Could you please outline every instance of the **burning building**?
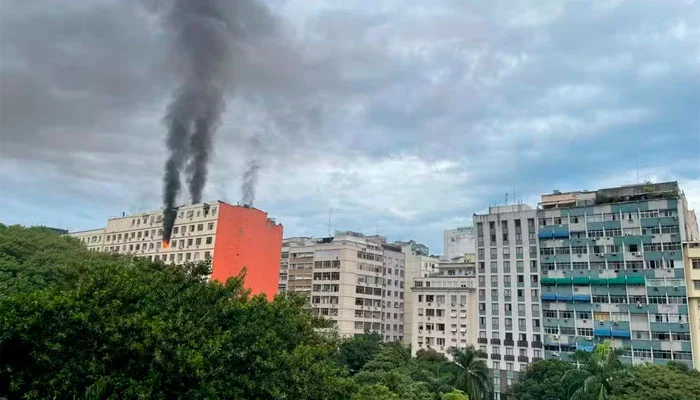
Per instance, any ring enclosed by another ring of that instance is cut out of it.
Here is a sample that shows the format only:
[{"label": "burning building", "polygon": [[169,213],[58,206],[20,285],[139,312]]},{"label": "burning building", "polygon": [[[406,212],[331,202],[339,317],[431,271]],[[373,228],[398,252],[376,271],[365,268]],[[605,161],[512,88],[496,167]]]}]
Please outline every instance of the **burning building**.
[{"label": "burning building", "polygon": [[[105,228],[92,231],[70,233],[70,235],[84,239],[94,250],[133,255],[175,264],[211,259],[212,264],[212,279],[222,282],[246,269],[245,285],[255,294],[263,293],[270,299],[277,293],[283,228],[263,211],[249,206],[238,206],[218,201],[183,206],[168,210],[126,215],[109,219]],[[172,217],[171,232],[165,232],[164,215]]]}]

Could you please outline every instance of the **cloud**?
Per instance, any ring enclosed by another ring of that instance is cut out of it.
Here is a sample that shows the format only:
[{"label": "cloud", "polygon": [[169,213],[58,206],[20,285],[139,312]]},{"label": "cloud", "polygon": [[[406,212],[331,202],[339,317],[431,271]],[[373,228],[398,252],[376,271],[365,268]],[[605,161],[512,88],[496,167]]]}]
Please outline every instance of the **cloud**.
[{"label": "cloud", "polygon": [[[677,179],[697,205],[697,155],[700,144],[699,52],[700,10],[692,4],[680,2],[574,2],[564,3],[440,0],[425,6],[395,0],[357,1],[268,0],[263,2],[276,28],[241,49],[231,68],[239,75],[227,97],[227,111],[215,139],[213,169],[204,197],[239,201],[240,176],[251,155],[253,138],[262,144],[254,151],[263,159],[256,203],[284,224],[287,234],[323,235],[328,231],[328,209],[333,207],[333,228],[385,233],[393,239],[418,239],[441,251],[441,230],[470,223],[473,212],[504,201],[507,192],[527,201],[553,189],[588,189],[635,182],[637,166],[661,179]],[[159,207],[165,149],[162,116],[176,84],[169,50],[156,12],[162,1],[67,1],[58,9],[48,1],[3,1],[0,19],[0,184],[4,189],[0,207],[0,220],[84,228],[101,225],[109,215]]]}]

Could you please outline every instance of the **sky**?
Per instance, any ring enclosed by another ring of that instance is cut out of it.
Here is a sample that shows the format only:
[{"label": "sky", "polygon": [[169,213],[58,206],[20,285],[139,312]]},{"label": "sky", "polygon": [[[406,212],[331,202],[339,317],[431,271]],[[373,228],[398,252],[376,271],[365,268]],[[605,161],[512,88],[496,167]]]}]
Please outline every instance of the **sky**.
[{"label": "sky", "polygon": [[[556,190],[595,189],[644,181],[678,180],[692,208],[700,208],[700,1],[683,0],[587,1],[407,1],[260,0],[254,10],[232,7],[241,35],[235,41],[224,115],[214,138],[214,154],[204,198],[240,202],[244,167],[254,159],[260,166],[255,205],[284,225],[285,236],[324,236],[331,229],[385,235],[391,240],[418,240],[440,254],[444,229],[471,225],[473,214],[506,202],[520,201],[536,206],[539,195]],[[0,223],[42,225],[78,230],[104,226],[108,218],[126,212],[157,210],[162,203],[162,175],[166,156],[164,114],[179,85],[177,55],[162,21],[172,0],[0,0]]]}]

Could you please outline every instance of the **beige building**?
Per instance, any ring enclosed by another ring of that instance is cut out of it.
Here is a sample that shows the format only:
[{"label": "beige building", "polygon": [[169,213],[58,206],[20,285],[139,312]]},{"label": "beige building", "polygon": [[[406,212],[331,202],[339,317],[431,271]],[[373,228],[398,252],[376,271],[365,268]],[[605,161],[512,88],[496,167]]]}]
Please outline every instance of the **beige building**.
[{"label": "beige building", "polygon": [[340,335],[345,337],[370,332],[379,333],[385,341],[403,341],[404,319],[404,297],[405,259],[400,247],[388,243],[382,236],[366,236],[353,232],[338,232],[333,237],[314,239],[306,237],[284,239],[280,269],[279,291],[308,293],[312,312],[334,322]]},{"label": "beige building", "polygon": [[691,338],[694,368],[700,370],[700,241],[683,243],[683,248],[685,272],[688,301],[688,306]]},{"label": "beige building", "polygon": [[179,263],[189,261],[195,261],[213,257],[217,220],[218,203],[214,202],[179,207],[169,248],[162,248],[162,210],[120,216],[109,219],[105,228],[87,231],[69,233],[69,235],[77,238],[84,242],[91,250],[134,255],[167,262]]},{"label": "beige building", "polygon": [[105,233],[105,228],[97,229],[74,232],[68,235],[80,240],[90,251],[102,251],[104,247]]},{"label": "beige building", "polygon": [[412,340],[411,347],[414,354],[421,349],[432,349],[444,354],[450,359],[452,350],[465,348],[476,343],[478,335],[478,330],[475,322],[477,318],[477,304],[475,267],[474,263],[442,263],[436,271],[423,276],[414,278],[410,294],[412,306],[410,313],[413,317],[410,327]]},{"label": "beige building", "polygon": [[[429,249],[425,246],[412,241],[408,242],[396,242],[400,244],[405,255],[405,281],[410,287],[416,277],[426,277],[431,274],[436,273],[439,262],[438,258],[429,255]],[[414,325],[415,313],[411,312],[414,307],[413,301],[414,301],[410,288],[407,288],[405,292],[405,306],[403,341],[405,345],[411,345],[414,341],[413,331],[411,327]]]}]

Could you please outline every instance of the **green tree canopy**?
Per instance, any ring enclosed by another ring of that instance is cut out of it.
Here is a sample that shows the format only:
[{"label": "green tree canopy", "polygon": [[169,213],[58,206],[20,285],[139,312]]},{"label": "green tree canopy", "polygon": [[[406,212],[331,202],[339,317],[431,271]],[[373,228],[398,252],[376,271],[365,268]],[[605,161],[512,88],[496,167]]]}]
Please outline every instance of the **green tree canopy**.
[{"label": "green tree canopy", "polygon": [[0,396],[34,398],[65,398],[80,397],[97,383],[102,382],[104,398],[163,398],[316,399],[350,398],[355,386],[336,362],[336,346],[316,333],[317,323],[304,308],[305,300],[297,297],[278,297],[269,302],[263,297],[251,297],[243,287],[243,277],[233,278],[222,284],[206,280],[211,268],[207,264],[165,265],[127,257],[88,252],[74,239],[58,237],[42,230],[0,226],[0,273],[4,280],[0,297]]},{"label": "green tree canopy", "polygon": [[463,392],[458,390],[453,390],[452,392],[446,393],[442,395],[440,400],[469,400],[468,396]]},{"label": "green tree canopy", "polygon": [[612,382],[611,399],[616,400],[634,400],[638,399],[651,400],[695,400],[700,399],[700,381],[697,377],[697,371],[675,366],[643,366],[629,367],[628,374]]},{"label": "green tree canopy", "polygon": [[351,374],[355,374],[361,369],[370,361],[375,358],[382,348],[380,335],[376,333],[368,333],[345,340],[340,346],[339,351],[339,362],[347,367]]},{"label": "green tree canopy", "polygon": [[509,390],[507,398],[515,400],[559,400],[567,398],[567,391],[565,386],[560,383],[566,372],[576,368],[573,364],[569,362],[558,360],[542,360],[529,365],[525,370],[520,373],[519,379]]}]

